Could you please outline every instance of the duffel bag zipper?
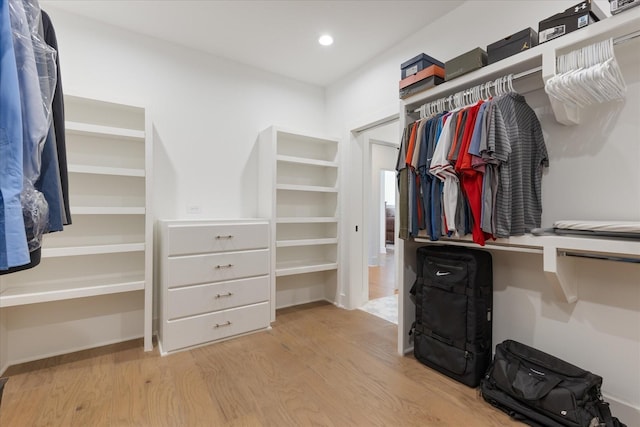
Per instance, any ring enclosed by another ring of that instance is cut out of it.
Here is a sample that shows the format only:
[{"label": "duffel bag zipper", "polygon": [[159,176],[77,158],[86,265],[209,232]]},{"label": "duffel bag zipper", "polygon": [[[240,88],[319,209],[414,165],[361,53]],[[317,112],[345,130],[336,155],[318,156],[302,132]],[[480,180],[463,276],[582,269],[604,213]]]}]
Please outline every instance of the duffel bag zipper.
[{"label": "duffel bag zipper", "polygon": [[513,352],[507,350],[508,353],[516,358],[522,362],[526,362],[525,364],[529,369],[531,364],[552,373],[562,376],[574,378],[584,378],[581,376],[572,376],[568,375],[564,372],[557,371],[537,363],[531,363],[531,361],[522,357],[519,355]]}]

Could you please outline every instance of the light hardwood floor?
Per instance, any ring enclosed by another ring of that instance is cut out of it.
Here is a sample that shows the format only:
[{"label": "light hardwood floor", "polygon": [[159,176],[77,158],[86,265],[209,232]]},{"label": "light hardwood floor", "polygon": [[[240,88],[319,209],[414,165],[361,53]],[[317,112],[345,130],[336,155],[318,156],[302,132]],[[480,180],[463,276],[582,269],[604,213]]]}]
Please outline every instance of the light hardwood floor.
[{"label": "light hardwood floor", "polygon": [[0,408],[0,426],[242,426],[431,426],[458,427],[519,425],[483,401],[477,391],[454,381],[422,365],[411,356],[400,357],[395,353],[397,326],[359,310],[346,311],[325,303],[317,303],[277,311],[277,320],[270,330],[162,357],[156,351],[145,353],[139,340],[47,359],[10,368],[6,373],[9,377]]},{"label": "light hardwood floor", "polygon": [[394,254],[392,246],[387,246],[387,254],[379,254],[379,264],[380,265],[368,268],[369,274],[369,300],[390,296],[397,292],[395,288],[395,275]]}]

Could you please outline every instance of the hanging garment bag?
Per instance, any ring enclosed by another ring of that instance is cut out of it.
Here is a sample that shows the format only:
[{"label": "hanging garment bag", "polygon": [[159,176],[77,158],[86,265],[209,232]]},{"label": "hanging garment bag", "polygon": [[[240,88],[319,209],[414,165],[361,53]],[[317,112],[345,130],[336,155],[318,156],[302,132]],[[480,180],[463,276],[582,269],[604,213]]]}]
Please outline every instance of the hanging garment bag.
[{"label": "hanging garment bag", "polygon": [[411,290],[416,306],[416,320],[411,332],[414,336],[414,356],[422,363],[471,387],[478,386],[491,361],[492,341],[492,261],[490,253],[483,251],[454,246],[426,246],[417,249],[417,279]]}]

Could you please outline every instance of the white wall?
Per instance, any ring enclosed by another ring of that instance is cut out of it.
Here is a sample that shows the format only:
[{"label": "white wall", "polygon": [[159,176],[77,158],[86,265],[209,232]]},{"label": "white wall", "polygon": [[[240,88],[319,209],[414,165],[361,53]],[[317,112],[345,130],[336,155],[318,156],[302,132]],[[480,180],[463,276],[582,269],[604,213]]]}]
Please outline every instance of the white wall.
[{"label": "white wall", "polygon": [[[604,377],[604,393],[628,425],[640,425],[640,265],[581,259],[575,261],[580,300],[572,305],[561,302],[552,293],[543,274],[541,256],[515,253],[495,253],[494,345],[507,338],[517,339],[591,370]],[[640,51],[637,40],[616,48],[628,86],[628,94],[624,103],[613,103],[586,111],[582,126],[564,127],[555,122],[547,99],[542,89],[525,95],[541,120],[552,166],[543,178],[543,226],[549,226],[557,219],[640,220],[640,144]],[[397,83],[400,77],[399,64],[421,51],[445,61],[477,46],[481,47],[529,26],[537,29],[538,21],[575,4],[571,1],[469,1],[362,67],[358,76],[351,75],[327,88],[328,125],[332,132],[347,136],[351,130],[399,110]],[[347,195],[349,214],[357,219],[362,211],[355,197]],[[351,270],[344,273],[353,282],[357,282],[358,267],[347,265]],[[356,239],[350,239],[346,252],[358,251]],[[608,1],[597,1],[601,8],[608,11]],[[344,152],[359,154],[362,149],[355,147]],[[349,164],[358,165],[356,159],[348,158]],[[351,195],[358,189],[350,187]]]},{"label": "white wall", "polygon": [[[258,132],[273,124],[312,132],[324,130],[324,92],[322,88],[302,83],[189,49],[125,31],[58,10],[54,6],[47,8],[57,32],[64,89],[66,93],[136,104],[147,107],[154,124],[154,201],[156,218],[172,218],[197,217],[210,218],[251,217],[257,215],[257,152],[255,148]],[[187,207],[199,210],[199,214],[187,215]]]}]

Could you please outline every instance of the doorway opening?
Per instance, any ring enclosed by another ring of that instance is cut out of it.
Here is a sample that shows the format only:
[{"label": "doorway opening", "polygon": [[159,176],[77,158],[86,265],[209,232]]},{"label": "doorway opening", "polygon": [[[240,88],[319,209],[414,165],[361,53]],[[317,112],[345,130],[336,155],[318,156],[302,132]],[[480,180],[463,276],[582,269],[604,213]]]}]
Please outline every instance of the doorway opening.
[{"label": "doorway opening", "polygon": [[361,309],[395,324],[398,324],[398,301],[395,264],[395,241],[396,179],[395,166],[398,153],[399,139],[398,122],[365,132],[364,142],[366,146],[364,160],[363,206],[366,227],[365,234],[366,268]]}]

